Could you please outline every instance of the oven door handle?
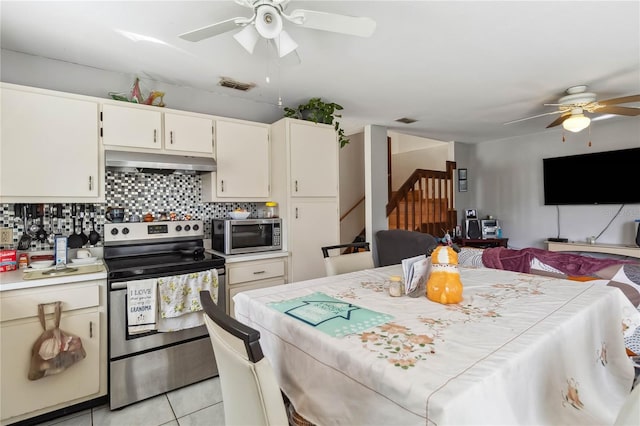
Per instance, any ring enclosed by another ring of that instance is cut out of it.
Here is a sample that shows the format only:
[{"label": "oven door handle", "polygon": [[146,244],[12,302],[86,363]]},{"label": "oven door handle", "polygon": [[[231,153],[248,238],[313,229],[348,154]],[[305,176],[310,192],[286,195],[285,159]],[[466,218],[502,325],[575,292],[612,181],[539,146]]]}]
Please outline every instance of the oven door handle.
[{"label": "oven door handle", "polygon": [[[112,291],[119,290],[126,290],[127,288],[127,282],[129,281],[124,281],[120,282],[114,282],[110,283],[110,288]],[[219,277],[224,275],[225,273],[225,268],[217,268],[216,270],[217,272]],[[131,281],[133,280],[128,280]]]}]

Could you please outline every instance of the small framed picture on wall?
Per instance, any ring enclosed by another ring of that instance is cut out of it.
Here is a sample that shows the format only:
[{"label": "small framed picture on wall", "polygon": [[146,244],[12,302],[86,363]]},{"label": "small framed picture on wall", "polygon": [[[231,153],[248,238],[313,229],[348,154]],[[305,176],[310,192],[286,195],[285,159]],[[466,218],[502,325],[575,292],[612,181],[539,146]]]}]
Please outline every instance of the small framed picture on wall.
[{"label": "small framed picture on wall", "polygon": [[462,180],[459,179],[458,182],[458,186],[459,192],[467,192],[468,188],[466,179]]},{"label": "small framed picture on wall", "polygon": [[458,179],[461,180],[467,180],[467,169],[465,168],[461,168],[463,169],[458,169]]}]

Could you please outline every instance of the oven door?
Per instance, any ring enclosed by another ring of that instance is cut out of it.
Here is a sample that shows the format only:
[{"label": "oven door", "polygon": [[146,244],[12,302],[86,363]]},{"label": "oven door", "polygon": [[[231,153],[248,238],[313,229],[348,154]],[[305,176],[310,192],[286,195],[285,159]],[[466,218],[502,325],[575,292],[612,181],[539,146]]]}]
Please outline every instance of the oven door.
[{"label": "oven door", "polygon": [[[153,331],[148,333],[134,334],[128,334],[127,313],[127,283],[123,282],[110,283],[109,302],[109,328],[110,360],[152,350],[156,350],[182,342],[208,337],[208,332],[204,325],[172,332],[159,332]],[[224,269],[218,269],[218,304],[224,307],[225,281]],[[145,279],[150,277],[141,277],[138,279]],[[127,281],[135,281],[133,278]]]}]

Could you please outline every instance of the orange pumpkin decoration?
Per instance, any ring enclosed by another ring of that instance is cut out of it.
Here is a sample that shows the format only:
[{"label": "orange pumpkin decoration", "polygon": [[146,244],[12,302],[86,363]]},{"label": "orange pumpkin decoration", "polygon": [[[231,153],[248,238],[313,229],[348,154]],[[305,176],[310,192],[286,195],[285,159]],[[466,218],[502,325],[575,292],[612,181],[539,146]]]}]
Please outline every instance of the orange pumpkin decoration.
[{"label": "orange pumpkin decoration", "polygon": [[426,295],[428,299],[438,303],[447,304],[454,304],[462,301],[463,286],[460,277],[457,254],[450,246],[438,246],[433,252],[431,256],[432,268],[427,284]]}]

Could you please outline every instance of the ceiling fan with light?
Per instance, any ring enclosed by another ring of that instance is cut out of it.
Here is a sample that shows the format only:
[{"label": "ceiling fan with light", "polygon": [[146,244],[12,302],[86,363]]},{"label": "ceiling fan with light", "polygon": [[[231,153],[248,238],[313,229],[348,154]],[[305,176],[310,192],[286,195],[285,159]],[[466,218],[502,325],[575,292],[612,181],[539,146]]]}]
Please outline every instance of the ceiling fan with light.
[{"label": "ceiling fan with light", "polygon": [[508,122],[503,124],[510,124],[543,116],[555,114],[562,114],[546,127],[549,128],[562,124],[564,129],[574,132],[578,132],[588,127],[590,123],[591,119],[585,115],[585,112],[592,114],[606,114],[630,116],[636,116],[640,115],[640,107],[633,107],[617,106],[621,104],[640,102],[640,94],[598,101],[594,93],[586,92],[588,86],[584,85],[570,87],[566,91],[566,95],[560,98],[557,103],[551,104],[543,104],[546,106],[557,106],[558,110]]},{"label": "ceiling fan with light", "polygon": [[297,49],[298,45],[283,28],[285,20],[301,27],[363,37],[368,37],[372,35],[377,24],[373,19],[366,17],[355,17],[331,13],[301,9],[296,9],[287,14],[285,10],[290,0],[233,0],[238,4],[253,10],[253,15],[249,17],[237,17],[228,19],[179,35],[179,37],[189,41],[196,42],[244,27],[233,36],[249,53],[253,53],[254,48],[260,37],[274,42],[279,56],[282,57]]}]

